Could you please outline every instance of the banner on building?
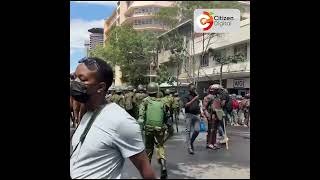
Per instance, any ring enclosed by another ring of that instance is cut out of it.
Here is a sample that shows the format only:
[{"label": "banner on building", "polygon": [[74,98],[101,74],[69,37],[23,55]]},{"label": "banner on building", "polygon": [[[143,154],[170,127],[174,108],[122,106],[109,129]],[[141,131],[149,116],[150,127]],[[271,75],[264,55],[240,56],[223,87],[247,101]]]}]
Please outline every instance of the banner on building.
[{"label": "banner on building", "polygon": [[239,32],[240,30],[240,11],[237,9],[195,9],[194,12],[194,32],[199,33],[226,33]]},{"label": "banner on building", "polygon": [[233,87],[236,88],[244,88],[245,87],[245,83],[244,80],[240,80],[234,79],[233,82]]}]

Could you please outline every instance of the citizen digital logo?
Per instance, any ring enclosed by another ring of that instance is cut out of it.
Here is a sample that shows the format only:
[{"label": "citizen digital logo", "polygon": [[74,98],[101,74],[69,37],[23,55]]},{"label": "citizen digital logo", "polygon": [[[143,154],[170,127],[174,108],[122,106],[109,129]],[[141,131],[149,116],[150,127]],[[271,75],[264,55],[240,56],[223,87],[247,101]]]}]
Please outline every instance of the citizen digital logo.
[{"label": "citizen digital logo", "polygon": [[194,31],[197,33],[223,33],[236,32],[240,30],[240,11],[237,9],[196,9],[194,12]]},{"label": "citizen digital logo", "polygon": [[214,20],[234,20],[234,17],[230,17],[218,16],[214,16]]}]

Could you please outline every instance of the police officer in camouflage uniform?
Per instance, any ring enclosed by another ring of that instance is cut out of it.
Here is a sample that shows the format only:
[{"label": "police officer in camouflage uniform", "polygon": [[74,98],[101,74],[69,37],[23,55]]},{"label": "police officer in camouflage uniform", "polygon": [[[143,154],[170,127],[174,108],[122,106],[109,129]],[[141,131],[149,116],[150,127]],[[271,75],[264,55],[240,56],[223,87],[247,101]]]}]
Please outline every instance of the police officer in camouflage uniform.
[{"label": "police officer in camouflage uniform", "polygon": [[115,89],[112,87],[110,87],[106,96],[106,101],[109,103],[113,102],[111,101],[111,97],[115,94]]},{"label": "police officer in camouflage uniform", "polygon": [[166,179],[167,177],[166,161],[164,144],[166,127],[167,122],[167,114],[166,114],[168,110],[162,100],[162,99],[157,97],[158,89],[158,84],[152,82],[147,85],[147,93],[150,95],[143,100],[140,106],[139,113],[139,117],[138,122],[143,125],[143,129],[145,130],[145,144],[146,150],[150,163],[153,155],[154,145],[156,145],[156,150],[158,163],[160,163],[161,167],[161,179]]},{"label": "police officer in camouflage uniform", "polygon": [[134,91],[133,93],[134,87],[130,85],[127,87],[127,91],[124,96],[125,105],[125,109],[133,118],[134,116],[134,110],[133,103]]},{"label": "police officer in camouflage uniform", "polygon": [[181,110],[182,105],[181,102],[178,92],[176,92],[176,94],[175,92],[173,96],[174,102],[172,108],[173,109],[174,119],[177,122],[175,122],[177,127],[176,128],[178,133],[178,124],[177,120],[178,122],[178,117],[179,113]]},{"label": "police officer in camouflage uniform", "polygon": [[115,89],[115,94],[111,96],[111,102],[113,102],[117,104],[123,108],[124,108],[124,98],[122,94],[122,90],[118,87]]},{"label": "police officer in camouflage uniform", "polygon": [[142,100],[148,96],[149,95],[145,93],[145,89],[144,89],[143,85],[139,84],[141,85],[138,85],[137,91],[133,97],[134,113],[135,116],[134,116],[137,120],[139,117],[139,107],[142,102]]},{"label": "police officer in camouflage uniform", "polygon": [[225,116],[222,105],[222,99],[220,94],[222,89],[220,85],[218,84],[214,84],[209,87],[208,92],[208,96],[204,97],[203,106],[202,106],[205,117],[204,117],[208,123],[207,140],[207,148],[215,150],[216,149],[220,148],[220,147],[217,142],[217,138],[216,136],[218,128],[219,122],[223,120],[222,118]]},{"label": "police officer in camouflage uniform", "polygon": [[169,119],[168,120],[168,137],[167,135],[166,139],[172,136],[174,132],[173,125],[173,109],[174,99],[171,95],[171,91],[168,89],[166,89],[165,92],[165,96],[163,97],[162,98],[163,103],[165,104],[168,110],[167,114],[168,114]]}]

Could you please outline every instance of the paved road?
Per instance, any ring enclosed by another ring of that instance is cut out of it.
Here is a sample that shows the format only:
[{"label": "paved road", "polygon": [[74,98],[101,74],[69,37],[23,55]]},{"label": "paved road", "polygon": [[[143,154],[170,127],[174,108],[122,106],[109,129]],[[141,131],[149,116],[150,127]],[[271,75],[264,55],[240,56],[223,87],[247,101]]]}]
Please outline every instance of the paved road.
[{"label": "paved road", "polygon": [[[179,133],[177,133],[165,143],[167,157],[168,179],[176,179],[174,178],[188,179],[192,178],[199,179],[205,178],[214,179],[222,179],[235,178],[237,179],[250,178],[250,133],[249,128],[241,127],[235,127],[227,126],[227,132],[230,139],[229,144],[229,151],[224,148],[217,150],[210,150],[205,148],[206,140],[206,133],[200,133],[194,145],[195,150],[195,154],[193,155],[188,154],[184,141],[185,141],[184,124],[179,124]],[[125,163],[122,175],[122,178],[127,179],[136,179],[141,177],[138,171],[128,158]],[[152,165],[159,177],[160,175],[160,166],[156,161],[155,154],[154,152],[152,163]]]}]

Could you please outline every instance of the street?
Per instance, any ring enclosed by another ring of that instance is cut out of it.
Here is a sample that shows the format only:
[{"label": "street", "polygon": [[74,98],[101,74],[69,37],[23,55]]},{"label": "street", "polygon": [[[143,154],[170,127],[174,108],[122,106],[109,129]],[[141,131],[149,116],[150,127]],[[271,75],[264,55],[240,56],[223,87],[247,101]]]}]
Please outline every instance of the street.
[{"label": "street", "polygon": [[[200,133],[194,144],[195,154],[193,155],[188,154],[185,143],[185,130],[184,125],[182,122],[179,126],[179,131],[165,143],[167,159],[168,179],[201,179],[205,178],[212,179],[228,179],[233,178],[237,179],[250,178],[250,132],[249,128],[227,126],[227,132],[229,139],[229,150],[226,150],[224,145],[222,149],[214,150],[205,149],[206,141],[206,133],[204,132]],[[141,177],[138,171],[129,159],[126,159],[122,174],[122,179],[136,179]],[[160,177],[160,166],[156,161],[156,155],[154,151],[152,163],[152,166],[156,172],[158,177]]]}]

